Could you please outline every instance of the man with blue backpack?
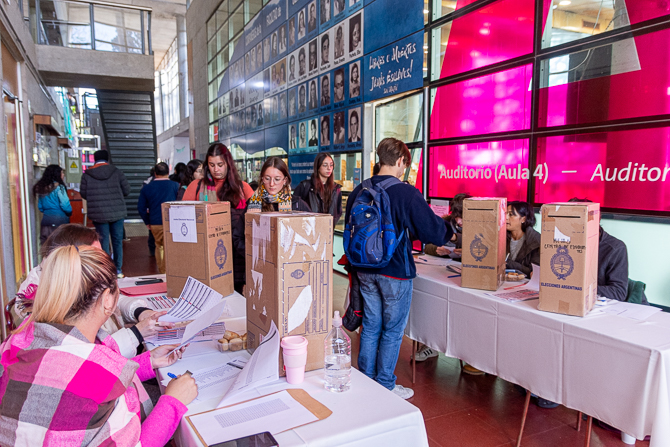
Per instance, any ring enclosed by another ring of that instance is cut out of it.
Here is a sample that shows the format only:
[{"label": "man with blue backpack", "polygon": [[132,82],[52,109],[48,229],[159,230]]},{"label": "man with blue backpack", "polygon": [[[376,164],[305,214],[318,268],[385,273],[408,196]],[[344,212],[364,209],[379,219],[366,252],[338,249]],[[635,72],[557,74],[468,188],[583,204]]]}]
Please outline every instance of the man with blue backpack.
[{"label": "man with blue backpack", "polygon": [[403,398],[408,399],[414,395],[413,390],[396,384],[396,377],[394,373],[405,328],[408,319],[412,294],[412,280],[416,275],[416,269],[412,255],[412,244],[409,233],[423,242],[441,246],[452,239],[453,231],[443,220],[434,213],[416,188],[397,179],[411,163],[410,151],[403,142],[394,138],[386,138],[379,143],[377,150],[380,168],[378,175],[366,180],[354,189],[347,201],[344,238],[344,247],[348,260],[357,274],[364,303],[358,367],[363,373]]}]

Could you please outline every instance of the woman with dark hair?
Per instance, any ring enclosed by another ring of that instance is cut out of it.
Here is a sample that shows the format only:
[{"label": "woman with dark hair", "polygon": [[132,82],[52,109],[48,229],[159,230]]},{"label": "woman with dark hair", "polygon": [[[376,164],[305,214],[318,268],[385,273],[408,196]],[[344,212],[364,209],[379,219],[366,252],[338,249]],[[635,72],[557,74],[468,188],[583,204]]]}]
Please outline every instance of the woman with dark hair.
[{"label": "woman with dark hair", "polygon": [[231,206],[231,226],[233,250],[233,262],[234,284],[235,290],[242,295],[245,283],[245,254],[244,215],[246,211],[246,202],[254,193],[250,186],[242,180],[233,161],[230,151],[223,143],[213,143],[209,147],[205,157],[202,180],[191,182],[185,193],[182,200],[189,201],[193,200],[215,202],[220,201],[228,201]]},{"label": "woman with dark hair", "polygon": [[472,196],[466,193],[458,193],[449,203],[450,213],[442,218],[452,229],[456,238],[443,246],[438,247],[432,244],[426,244],[424,248],[425,253],[429,255],[436,256],[456,258],[461,258],[462,250],[462,230],[463,200]]},{"label": "woman with dark hair", "polygon": [[279,157],[273,156],[268,158],[262,167],[260,176],[261,182],[257,191],[249,201],[248,206],[248,212],[253,213],[272,211],[311,211],[308,205],[299,197],[291,194],[291,178],[286,163]]},{"label": "woman with dark hair", "polygon": [[192,159],[186,166],[186,170],[182,179],[177,197],[177,200],[182,200],[188,186],[195,180],[201,180],[203,177],[203,162],[197,159]]},{"label": "woman with dark hair", "polygon": [[59,165],[49,165],[45,170],[40,180],[34,185],[33,190],[34,195],[38,198],[38,209],[44,214],[41,222],[40,243],[43,244],[49,236],[52,233],[61,225],[69,223],[72,212],[72,208],[67,194],[67,190],[63,179],[65,174],[64,170]]},{"label": "woman with dark hair", "polygon": [[299,197],[306,202],[312,212],[318,213],[331,214],[333,217],[333,227],[337,224],[342,214],[342,200],[341,187],[334,182],[334,163],[332,155],[326,152],[320,152],[315,159],[313,172],[310,178],[301,182],[295,190],[294,195]]},{"label": "woman with dark hair", "polygon": [[173,174],[169,176],[169,179],[178,183],[181,183],[182,180],[185,172],[186,172],[186,164],[180,162],[175,165]]},{"label": "woman with dark hair", "polygon": [[531,205],[526,202],[516,201],[508,202],[507,213],[507,252],[509,255],[507,259],[506,268],[517,270],[528,276],[532,273],[532,264],[540,265],[540,234],[533,228],[536,221],[534,211]]}]

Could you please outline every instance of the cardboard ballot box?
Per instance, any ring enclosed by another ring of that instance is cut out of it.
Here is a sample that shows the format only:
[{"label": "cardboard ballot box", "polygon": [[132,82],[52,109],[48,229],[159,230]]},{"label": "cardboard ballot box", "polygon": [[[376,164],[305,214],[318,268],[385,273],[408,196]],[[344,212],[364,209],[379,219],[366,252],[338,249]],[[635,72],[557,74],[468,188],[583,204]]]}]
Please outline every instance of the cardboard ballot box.
[{"label": "cardboard ballot box", "polygon": [[543,205],[541,209],[542,221],[541,237],[540,296],[538,309],[546,311],[578,316],[584,316],[592,309],[596,301],[597,291],[599,234],[600,208],[598,203],[554,203]]},{"label": "cardboard ballot box", "polygon": [[505,198],[472,198],[464,200],[463,205],[462,269],[461,286],[471,288],[496,291],[504,280],[506,252],[506,222],[507,202]]},{"label": "cardboard ballot box", "polygon": [[162,205],[166,269],[167,295],[171,297],[179,297],[189,275],[198,280],[225,296],[234,293],[233,265],[230,204],[226,202],[181,202],[167,202]]},{"label": "cardboard ballot box", "polygon": [[[306,371],[322,368],[324,363],[324,340],[331,327],[332,309],[332,278],[333,260],[332,249],[333,231],[332,216],[322,214],[285,212],[279,213],[247,213],[245,220],[246,255],[247,347],[252,353],[270,329],[271,320],[275,322],[280,336],[297,335],[304,336],[308,341],[308,349]],[[284,376],[282,355],[280,357],[280,375]]]}]

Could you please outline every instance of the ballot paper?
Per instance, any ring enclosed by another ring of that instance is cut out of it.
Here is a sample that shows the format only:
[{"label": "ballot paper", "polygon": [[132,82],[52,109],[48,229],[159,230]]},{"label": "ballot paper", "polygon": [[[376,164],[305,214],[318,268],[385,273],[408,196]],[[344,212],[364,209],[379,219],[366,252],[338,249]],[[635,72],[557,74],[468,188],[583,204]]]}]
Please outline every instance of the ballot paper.
[{"label": "ballot paper", "polygon": [[197,243],[197,232],[195,212],[195,205],[172,205],[169,209],[169,216],[170,232],[172,235],[172,240],[175,242]]},{"label": "ballot paper", "polygon": [[150,309],[157,311],[168,310],[172,308],[177,301],[177,299],[175,298],[168,297],[164,295],[157,295],[142,298],[147,302]]},{"label": "ballot paper", "polygon": [[280,337],[274,321],[272,321],[270,330],[260,343],[249,360],[228,391],[221,401],[219,406],[229,404],[240,401],[240,397],[249,391],[266,384],[279,380],[278,372],[279,368]]},{"label": "ballot paper", "polygon": [[[434,265],[441,266],[445,266],[455,263],[449,258],[445,258],[427,255],[422,255],[414,258],[417,264]],[[449,248],[452,249],[454,248]]]},{"label": "ballot paper", "polygon": [[[170,344],[181,343],[187,326],[183,326],[170,329],[164,329],[160,330],[154,335],[145,338],[145,341],[155,346],[160,346],[166,344]],[[226,330],[225,322],[221,321],[213,323],[213,324],[197,334],[191,341],[192,342],[215,340],[222,338]]]},{"label": "ballot paper", "polygon": [[220,303],[223,296],[211,288],[199,281],[189,276],[182,291],[178,300],[166,315],[161,316],[158,321],[165,322],[179,322],[197,319],[218,303]]},{"label": "ballot paper", "polygon": [[652,306],[642,305],[633,303],[621,302],[617,302],[600,308],[602,312],[639,321],[644,321],[661,310],[662,309]]},{"label": "ballot paper", "polygon": [[[207,446],[251,435],[256,433],[268,431],[274,435],[293,428],[317,421],[319,418],[284,390],[280,392],[265,396],[232,406],[190,416],[187,419]],[[251,363],[251,359],[247,364]]]},{"label": "ballot paper", "polygon": [[511,302],[515,302],[535,299],[539,299],[539,283],[540,273],[539,266],[532,264],[533,272],[531,280],[526,283],[515,286],[506,287],[501,290],[494,292],[487,292],[488,295],[507,300]]},{"label": "ballot paper", "polygon": [[[247,362],[244,357],[239,356],[226,363],[193,371],[191,373],[196,382],[198,389],[198,395],[195,400],[202,401],[217,398],[221,398],[228,390]],[[162,386],[166,386],[173,379],[167,378],[161,381]]]},{"label": "ballot paper", "polygon": [[198,334],[208,328],[217,321],[223,312],[226,303],[225,300],[216,304],[207,311],[194,320],[186,326],[179,346],[172,351],[179,349],[195,339]]}]

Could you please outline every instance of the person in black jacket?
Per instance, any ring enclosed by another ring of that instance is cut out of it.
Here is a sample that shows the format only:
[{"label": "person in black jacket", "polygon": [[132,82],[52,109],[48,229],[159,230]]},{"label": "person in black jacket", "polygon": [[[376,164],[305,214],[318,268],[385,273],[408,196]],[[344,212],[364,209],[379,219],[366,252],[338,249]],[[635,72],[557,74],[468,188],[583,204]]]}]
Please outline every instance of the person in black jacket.
[{"label": "person in black jacket", "polygon": [[539,233],[533,228],[536,221],[533,208],[526,202],[516,201],[508,202],[507,213],[507,252],[509,255],[507,259],[506,268],[516,270],[521,272],[528,276],[532,273],[532,264],[540,265],[540,244],[541,238]]},{"label": "person in black jacket", "polygon": [[87,213],[100,237],[103,250],[111,255],[109,240],[111,235],[112,243],[113,258],[117,269],[117,273],[120,278],[124,276],[122,272],[123,258],[123,245],[124,219],[127,215],[125,199],[130,193],[130,186],[123,172],[109,164],[109,153],[105,150],[99,150],[94,153],[95,164],[83,173],[80,185],[80,193],[83,199],[87,200]]},{"label": "person in black jacket", "polygon": [[311,177],[301,182],[295,190],[293,195],[299,197],[306,202],[312,212],[318,213],[331,214],[333,217],[333,228],[337,224],[342,214],[342,198],[341,187],[334,182],[334,163],[332,155],[326,152],[320,152],[315,159],[313,172]]},{"label": "person in black jacket", "polygon": [[[358,364],[360,371],[404,399],[408,399],[414,395],[413,390],[396,384],[395,369],[406,324],[408,319],[412,294],[412,280],[416,275],[416,267],[411,253],[412,241],[406,235],[399,242],[388,265],[383,268],[356,268],[364,303],[364,307]],[[379,143],[377,150],[380,166],[379,174],[357,186],[350,195],[347,202],[345,222],[349,225],[353,207],[364,186],[371,182],[373,186],[388,181],[386,190],[395,231],[398,237],[409,232],[423,242],[442,246],[453,237],[453,229],[432,211],[417,188],[397,180],[411,162],[411,153],[403,142],[394,138],[385,138]]]},{"label": "person in black jacket", "polygon": [[[449,242],[444,246],[438,247],[432,244],[426,244],[423,251],[428,255],[444,257],[450,257],[454,259],[460,259],[462,254],[462,228],[463,206],[463,200],[472,196],[466,193],[459,193],[449,202],[450,213],[443,218],[447,224],[451,226],[457,238],[453,242]],[[420,356],[417,353],[417,361],[422,361]]]},{"label": "person in black jacket", "polygon": [[262,167],[260,177],[261,182],[258,189],[248,202],[247,212],[253,213],[279,211],[301,211],[310,212],[308,205],[299,197],[291,194],[291,179],[287,165],[280,157],[273,156],[268,158]]}]

